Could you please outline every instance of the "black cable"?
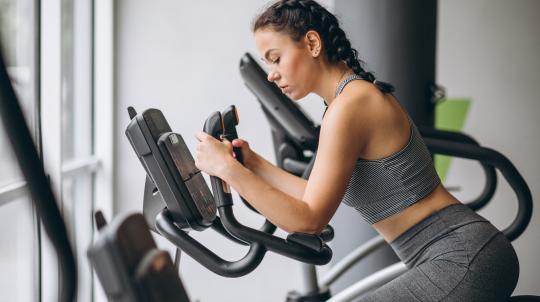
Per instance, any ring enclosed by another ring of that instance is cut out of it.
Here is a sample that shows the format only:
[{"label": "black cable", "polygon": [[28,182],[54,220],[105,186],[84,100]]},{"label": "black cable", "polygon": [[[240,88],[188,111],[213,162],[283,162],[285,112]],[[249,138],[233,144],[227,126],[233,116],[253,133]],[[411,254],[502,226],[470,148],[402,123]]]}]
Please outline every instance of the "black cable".
[{"label": "black cable", "polygon": [[25,177],[31,196],[35,203],[36,210],[51,241],[57,254],[60,270],[60,291],[58,301],[66,302],[75,301],[77,288],[77,269],[74,254],[70,245],[65,224],[60,212],[54,195],[45,174],[42,161],[39,157],[9,77],[0,45],[0,115],[22,172]]}]

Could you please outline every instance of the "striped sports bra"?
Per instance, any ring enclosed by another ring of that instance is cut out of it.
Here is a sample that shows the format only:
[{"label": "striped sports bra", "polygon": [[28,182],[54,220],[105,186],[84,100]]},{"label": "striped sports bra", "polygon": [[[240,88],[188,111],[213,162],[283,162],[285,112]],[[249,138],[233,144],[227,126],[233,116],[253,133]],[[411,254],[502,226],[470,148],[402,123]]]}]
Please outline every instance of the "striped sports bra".
[{"label": "striped sports bra", "polygon": [[[409,116],[410,135],[408,143],[399,151],[390,156],[376,160],[367,160],[359,159],[357,162],[343,198],[342,202],[356,209],[365,220],[372,224],[382,220],[400,212],[426,196],[434,190],[440,182],[430,154],[422,138],[412,120]],[[361,79],[360,77],[353,75],[344,80],[336,92],[336,96],[340,94],[346,84],[352,80]]]}]

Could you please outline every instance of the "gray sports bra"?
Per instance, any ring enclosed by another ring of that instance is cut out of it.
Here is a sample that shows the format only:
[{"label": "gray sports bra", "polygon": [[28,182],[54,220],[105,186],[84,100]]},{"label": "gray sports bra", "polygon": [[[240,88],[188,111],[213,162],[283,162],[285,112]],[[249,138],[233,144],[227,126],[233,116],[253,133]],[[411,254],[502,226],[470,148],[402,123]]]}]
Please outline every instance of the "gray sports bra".
[{"label": "gray sports bra", "polygon": [[[409,142],[400,151],[386,158],[375,160],[358,160],[344,195],[342,202],[356,209],[366,221],[372,224],[394,215],[423,198],[433,191],[440,182],[438,175],[435,170],[431,156],[411,118],[409,116],[410,134]],[[347,83],[360,77],[353,75],[344,80],[336,92],[336,96],[340,94]]]}]

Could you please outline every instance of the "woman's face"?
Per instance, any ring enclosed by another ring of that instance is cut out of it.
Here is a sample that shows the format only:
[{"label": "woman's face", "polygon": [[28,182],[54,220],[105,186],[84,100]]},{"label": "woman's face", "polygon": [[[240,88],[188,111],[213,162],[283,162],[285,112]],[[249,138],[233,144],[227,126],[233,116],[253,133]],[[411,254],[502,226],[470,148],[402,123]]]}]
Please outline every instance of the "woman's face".
[{"label": "woman's face", "polygon": [[295,42],[286,34],[269,29],[260,29],[255,32],[255,42],[262,59],[268,66],[268,80],[275,83],[282,91],[286,95],[293,100],[297,100],[302,98],[313,91],[316,74],[316,65],[315,61],[311,55],[307,44],[303,39],[299,42]]}]

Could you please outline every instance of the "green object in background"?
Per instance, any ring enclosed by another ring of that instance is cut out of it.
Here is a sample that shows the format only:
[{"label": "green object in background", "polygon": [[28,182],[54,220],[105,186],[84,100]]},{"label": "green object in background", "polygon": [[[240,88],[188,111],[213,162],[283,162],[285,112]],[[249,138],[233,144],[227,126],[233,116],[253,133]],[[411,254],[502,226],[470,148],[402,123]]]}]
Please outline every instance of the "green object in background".
[{"label": "green object in background", "polygon": [[[470,99],[447,99],[443,102],[438,104],[435,109],[435,128],[440,130],[457,131],[462,132],[468,112],[470,107],[471,101]],[[435,155],[435,167],[442,182],[445,182],[451,161],[451,157],[442,155]]]}]

